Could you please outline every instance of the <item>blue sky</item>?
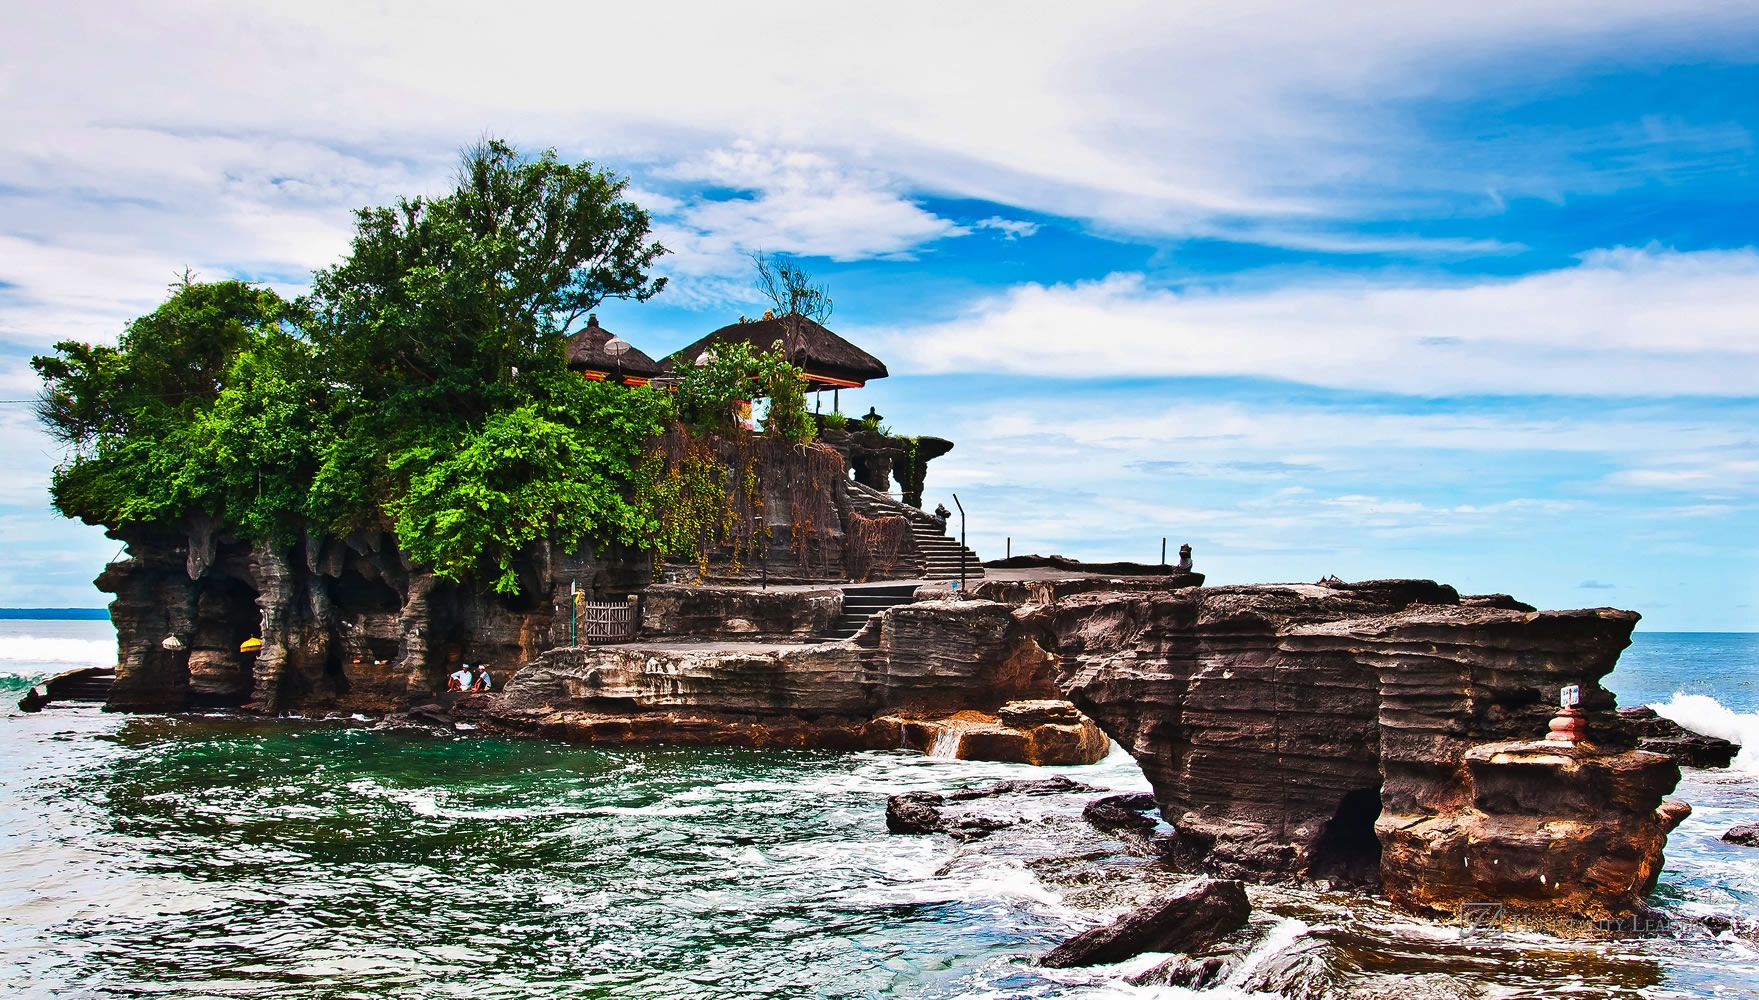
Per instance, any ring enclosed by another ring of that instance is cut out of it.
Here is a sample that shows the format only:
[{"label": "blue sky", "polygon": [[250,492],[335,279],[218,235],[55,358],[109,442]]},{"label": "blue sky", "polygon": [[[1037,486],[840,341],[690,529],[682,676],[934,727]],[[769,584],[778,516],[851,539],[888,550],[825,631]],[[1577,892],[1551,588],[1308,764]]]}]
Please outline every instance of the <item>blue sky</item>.
[{"label": "blue sky", "polygon": [[[979,553],[1047,551],[1092,558],[1157,557],[1161,536],[1191,544],[1213,583],[1421,575],[1554,607],[1614,605],[1642,611],[1647,629],[1759,630],[1759,15],[1750,4],[1571,2],[1435,8],[1398,3],[1094,5],[893,4],[871,10],[776,2],[757,15],[722,5],[654,4],[605,11],[558,5],[426,5],[420,15],[323,2],[281,7],[190,2],[90,19],[76,10],[6,10],[0,23],[0,398],[28,398],[35,386],[25,360],[59,338],[110,339],[183,269],[262,280],[291,293],[346,250],[353,207],[444,188],[458,148],[486,132],[618,169],[654,216],[672,286],[655,302],[604,306],[601,321],[656,356],[759,306],[750,284],[749,250],[793,252],[833,289],[836,328],[888,361],[894,376],[844,397],[845,410],[879,409],[896,430],[953,438],[957,448],[930,468],[928,503],[960,493]],[[98,605],[90,580],[118,545],[48,512],[42,489],[58,455],[19,405],[0,406],[0,605]]]}]

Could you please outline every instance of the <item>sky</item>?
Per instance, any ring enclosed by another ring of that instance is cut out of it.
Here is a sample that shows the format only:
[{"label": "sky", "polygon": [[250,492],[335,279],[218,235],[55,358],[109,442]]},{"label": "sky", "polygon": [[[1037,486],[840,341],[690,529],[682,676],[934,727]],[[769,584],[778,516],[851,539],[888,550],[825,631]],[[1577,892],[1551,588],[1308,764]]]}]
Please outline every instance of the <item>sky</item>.
[{"label": "sky", "polygon": [[[0,399],[28,400],[38,387],[27,360],[62,339],[110,342],[188,267],[204,278],[248,278],[293,295],[348,250],[355,208],[446,189],[460,149],[487,134],[617,171],[653,218],[670,287],[649,304],[606,303],[600,322],[656,358],[762,305],[752,285],[751,251],[791,253],[832,289],[832,328],[887,361],[892,376],[841,398],[845,411],[877,409],[896,432],[948,437],[957,447],[929,467],[925,505],[962,500],[970,543],[984,559],[1029,552],[1149,560],[1186,542],[1211,583],[1424,577],[1554,608],[1616,606],[1641,611],[1646,630],[1759,630],[1759,6],[1737,2],[1212,3],[566,4],[326,3],[5,4],[0,31]],[[44,488],[60,455],[22,403],[0,406],[0,606],[101,606],[91,581],[120,544],[49,509]]]}]

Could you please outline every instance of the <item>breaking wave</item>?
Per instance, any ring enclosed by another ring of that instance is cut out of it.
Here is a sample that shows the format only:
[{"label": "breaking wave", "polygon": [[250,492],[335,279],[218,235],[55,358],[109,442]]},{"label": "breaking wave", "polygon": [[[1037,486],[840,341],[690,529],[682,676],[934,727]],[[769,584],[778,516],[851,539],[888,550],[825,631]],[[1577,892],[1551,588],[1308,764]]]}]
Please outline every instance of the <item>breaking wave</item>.
[{"label": "breaking wave", "polygon": [[1649,705],[1656,713],[1691,731],[1728,740],[1741,746],[1741,751],[1731,765],[1731,769],[1759,775],[1759,714],[1738,712],[1728,708],[1711,696],[1676,692],[1668,702]]},{"label": "breaking wave", "polygon": [[115,664],[117,656],[117,646],[114,640],[106,640],[60,637],[38,637],[27,635],[0,637],[0,663],[82,666],[105,666]]}]

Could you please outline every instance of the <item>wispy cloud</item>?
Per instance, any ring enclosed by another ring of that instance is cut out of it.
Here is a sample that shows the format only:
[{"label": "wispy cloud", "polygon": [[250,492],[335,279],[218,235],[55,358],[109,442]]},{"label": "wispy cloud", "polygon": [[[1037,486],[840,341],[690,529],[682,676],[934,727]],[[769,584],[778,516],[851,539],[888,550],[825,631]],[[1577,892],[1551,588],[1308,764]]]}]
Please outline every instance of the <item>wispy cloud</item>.
[{"label": "wispy cloud", "polygon": [[1023,284],[977,302],[966,316],[943,323],[875,332],[904,368],[924,372],[984,372],[1097,377],[1121,375],[1255,375],[1330,386],[1409,393],[1580,393],[1602,395],[1747,394],[1759,383],[1759,251],[1612,250],[1593,253],[1574,267],[1508,279],[1428,282],[1332,278],[1266,289],[1177,291],[1154,286],[1143,274],[1117,274],[1100,281],[1058,285]]},{"label": "wispy cloud", "polygon": [[993,230],[999,232],[1003,238],[1010,241],[1032,236],[1037,233],[1040,227],[1037,223],[1021,220],[1008,219],[998,216],[992,216],[973,223],[974,228],[982,230]]}]

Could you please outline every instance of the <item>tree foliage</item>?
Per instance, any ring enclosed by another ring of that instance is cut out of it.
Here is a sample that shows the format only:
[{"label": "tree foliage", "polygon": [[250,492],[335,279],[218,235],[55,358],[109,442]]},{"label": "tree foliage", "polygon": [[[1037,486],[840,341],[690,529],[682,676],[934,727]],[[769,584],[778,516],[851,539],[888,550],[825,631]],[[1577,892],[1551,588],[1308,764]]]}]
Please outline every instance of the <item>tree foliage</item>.
[{"label": "tree foliage", "polygon": [[[773,400],[767,430],[792,442],[809,439],[802,375],[778,352],[729,351],[716,364],[687,373],[677,394],[582,379],[566,368],[563,341],[574,323],[607,298],[649,299],[665,284],[647,273],[664,248],[649,239],[649,217],[624,197],[625,181],[588,164],[564,165],[551,150],[529,160],[497,140],[466,150],[452,192],[359,211],[350,255],[314,276],[312,295],[294,303],[245,282],[180,280],[162,306],[130,323],[116,347],[66,341],[32,363],[44,381],[37,414],[70,452],[50,487],[58,511],[113,528],[206,515],[242,538],[288,544],[303,534],[393,530],[404,554],[449,580],[477,579],[503,593],[517,590],[519,555],[539,540],[617,542],[665,551],[682,543],[677,513],[670,510],[656,450],[682,411],[702,431],[731,433],[731,402],[763,396]],[[740,484],[721,474],[714,485],[724,491]]]}]

